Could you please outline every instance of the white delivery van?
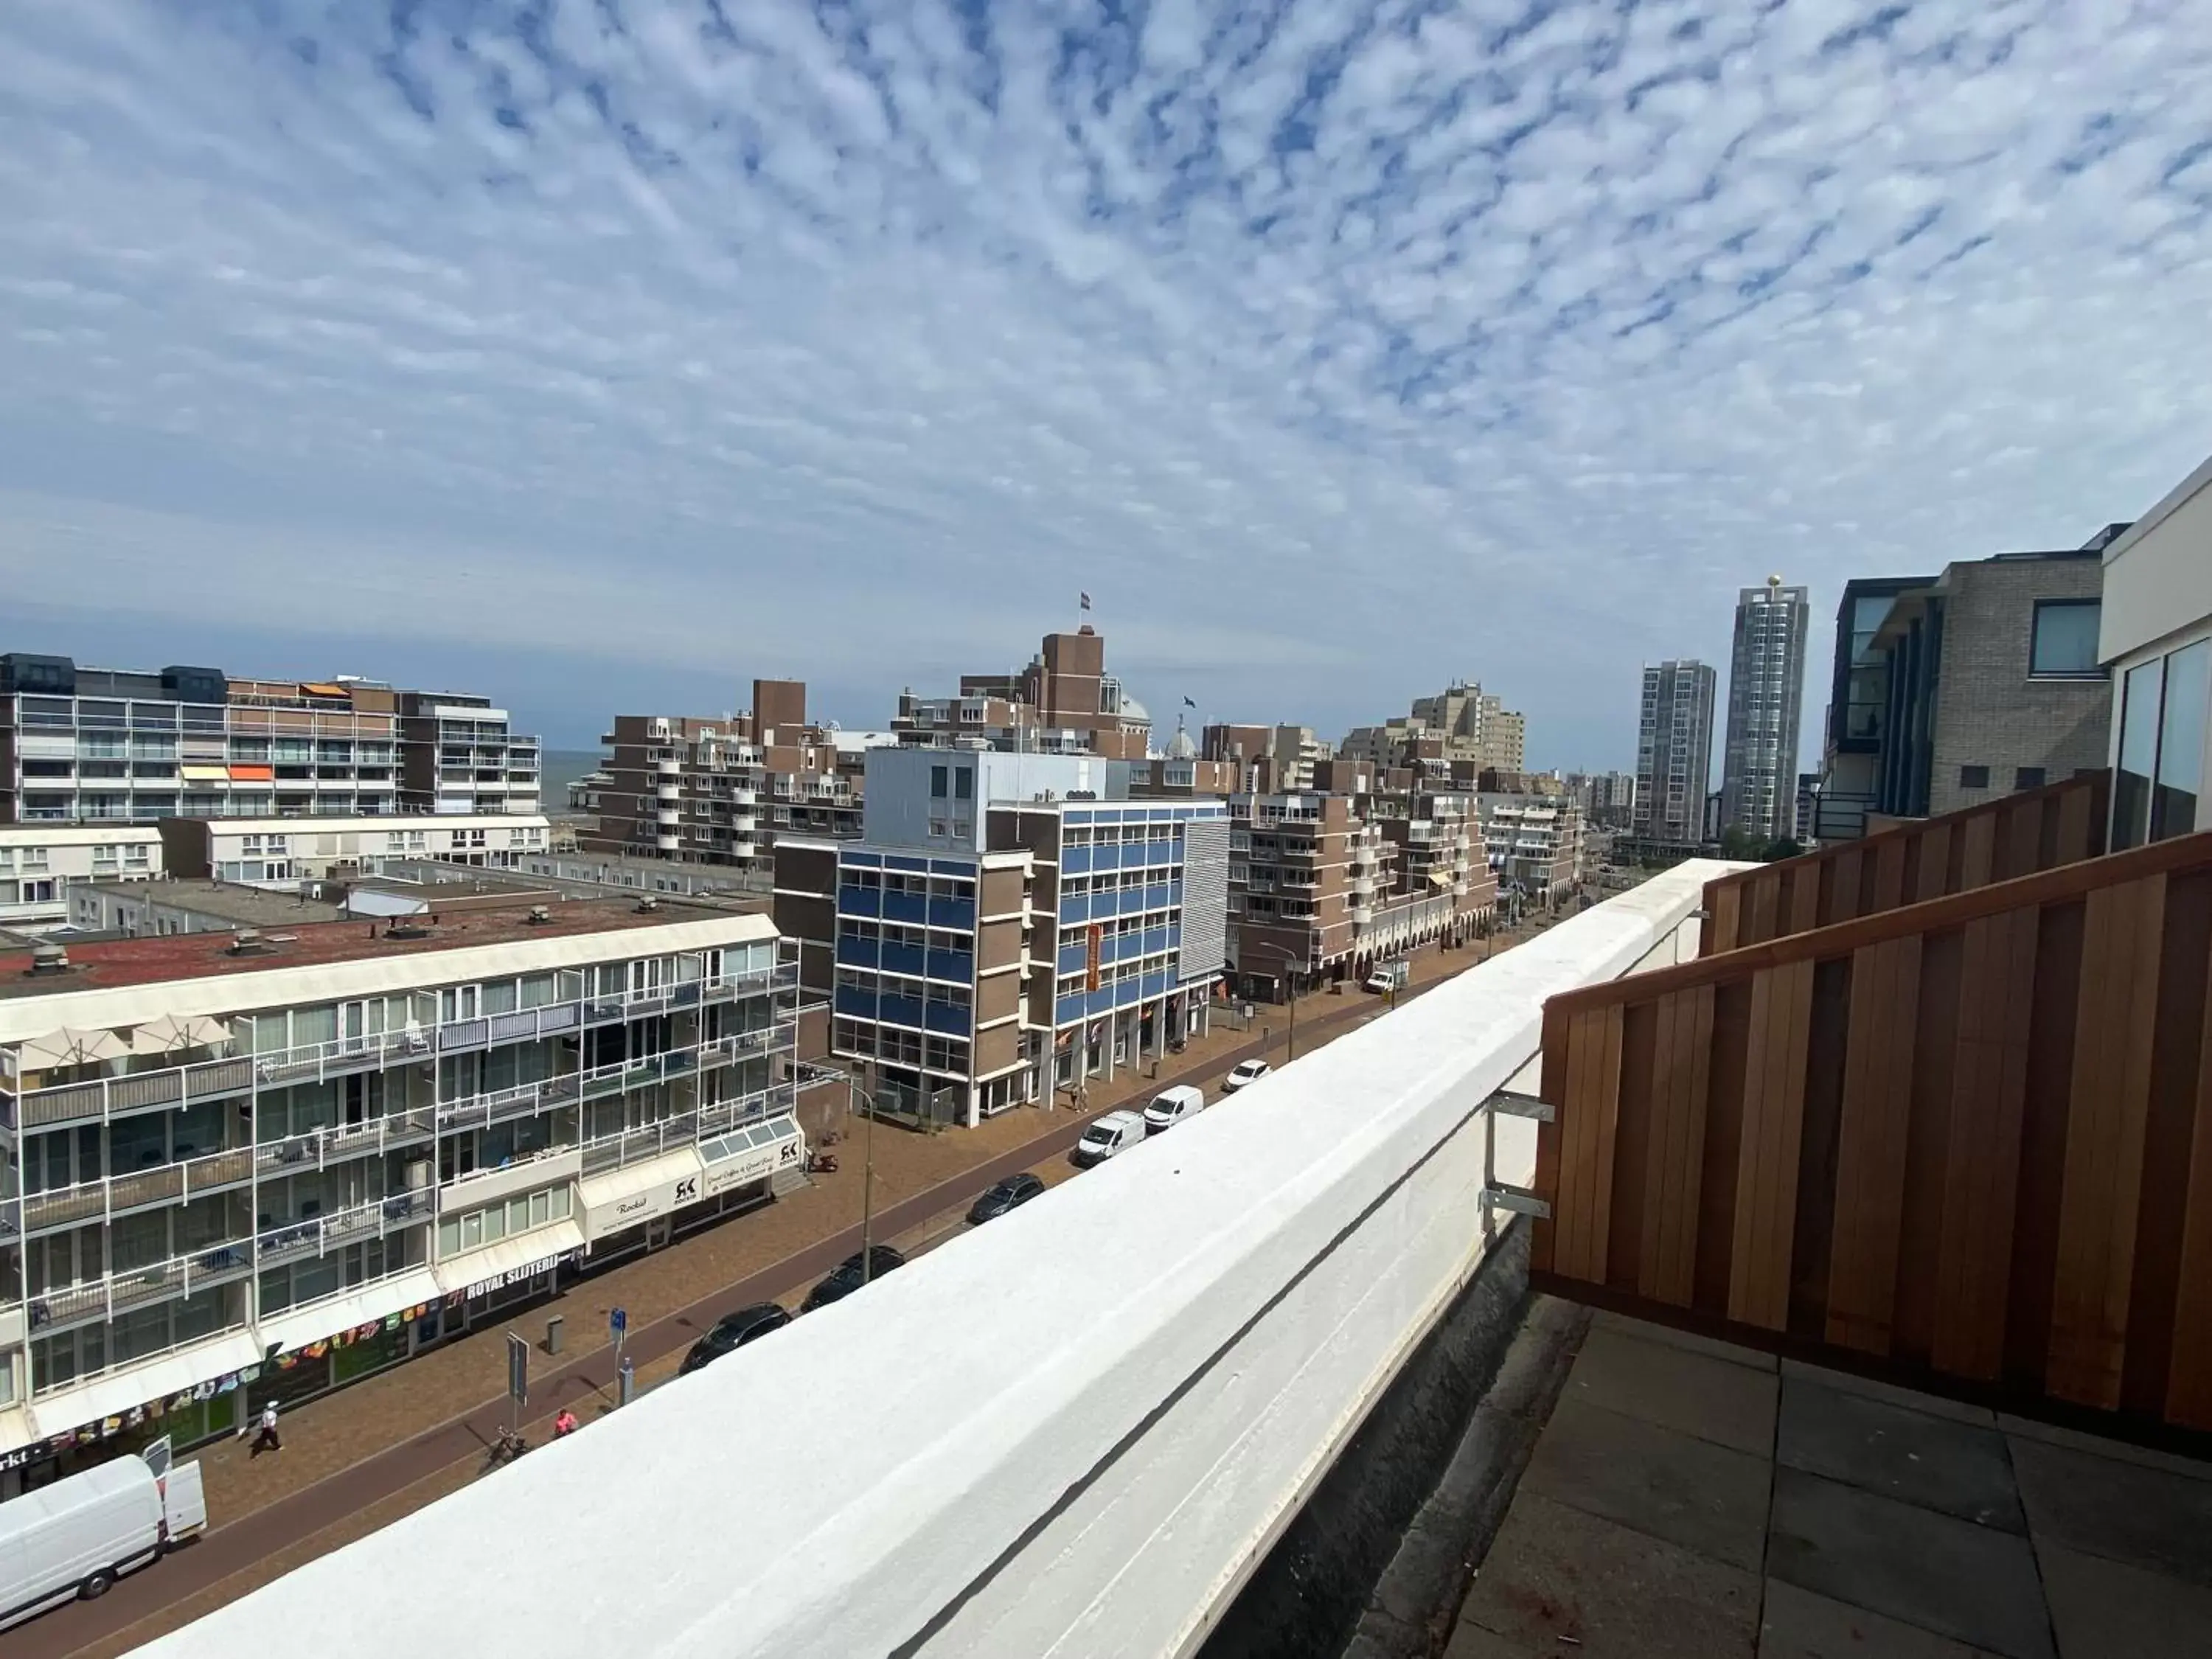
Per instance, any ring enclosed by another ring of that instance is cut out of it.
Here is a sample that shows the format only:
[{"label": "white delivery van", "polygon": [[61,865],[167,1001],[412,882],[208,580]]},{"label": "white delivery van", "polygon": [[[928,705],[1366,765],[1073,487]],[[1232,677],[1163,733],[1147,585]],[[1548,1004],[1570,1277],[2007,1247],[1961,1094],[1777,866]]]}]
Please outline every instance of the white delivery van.
[{"label": "white delivery van", "polygon": [[1078,1165],[1093,1165],[1115,1156],[1144,1139],[1146,1132],[1144,1119],[1136,1112],[1122,1109],[1106,1113],[1085,1129],[1071,1154]]},{"label": "white delivery van", "polygon": [[1161,1091],[1144,1109],[1143,1115],[1146,1133],[1149,1135],[1161,1133],[1202,1110],[1206,1103],[1203,1091],[1194,1086],[1176,1085]]},{"label": "white delivery van", "polygon": [[167,1440],[149,1449],[149,1457],[124,1456],[0,1504],[0,1629],[9,1627],[68,1599],[100,1596],[123,1574],[149,1563],[178,1540],[203,1529],[207,1517],[198,1465],[169,1465]]}]

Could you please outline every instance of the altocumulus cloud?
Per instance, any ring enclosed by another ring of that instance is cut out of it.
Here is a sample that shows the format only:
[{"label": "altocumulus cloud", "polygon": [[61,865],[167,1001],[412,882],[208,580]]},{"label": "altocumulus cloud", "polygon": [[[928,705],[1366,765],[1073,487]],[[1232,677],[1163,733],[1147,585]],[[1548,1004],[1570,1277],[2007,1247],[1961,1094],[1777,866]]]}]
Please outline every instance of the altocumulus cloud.
[{"label": "altocumulus cloud", "polygon": [[1188,688],[1222,711],[1341,726],[1455,673],[1478,673],[1531,710],[1539,760],[1620,762],[1638,661],[1723,647],[1731,589],[1778,568],[1832,596],[1843,576],[2079,538],[2142,507],[2212,445],[2212,36],[2198,0],[1468,3],[873,0],[344,0],[184,7],[152,0],[19,0],[0,27],[0,580],[42,616],[161,617],[185,656],[196,628],[318,629],[443,646],[463,680],[471,641],[590,666],[611,699],[649,705],[671,675],[789,669],[874,696],[1013,656],[1091,590],[1120,665],[1163,707]]}]

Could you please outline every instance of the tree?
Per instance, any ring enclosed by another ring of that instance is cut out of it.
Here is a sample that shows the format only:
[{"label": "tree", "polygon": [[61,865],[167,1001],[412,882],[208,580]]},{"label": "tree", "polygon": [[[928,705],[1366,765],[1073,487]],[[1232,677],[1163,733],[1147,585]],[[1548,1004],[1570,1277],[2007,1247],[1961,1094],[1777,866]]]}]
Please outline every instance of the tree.
[{"label": "tree", "polygon": [[1761,861],[1772,862],[1798,857],[1802,854],[1803,849],[1799,842],[1790,837],[1778,837],[1768,842],[1759,855]]},{"label": "tree", "polygon": [[1760,842],[1749,830],[1740,825],[1730,824],[1723,828],[1718,842],[1722,857],[1738,861],[1755,861],[1760,857]]}]

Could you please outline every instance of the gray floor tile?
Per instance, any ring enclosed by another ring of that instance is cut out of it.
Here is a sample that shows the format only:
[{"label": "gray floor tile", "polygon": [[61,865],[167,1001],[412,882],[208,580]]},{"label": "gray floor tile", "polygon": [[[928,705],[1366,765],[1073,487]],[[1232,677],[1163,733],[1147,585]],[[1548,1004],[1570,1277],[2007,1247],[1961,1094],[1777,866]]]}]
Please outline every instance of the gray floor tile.
[{"label": "gray floor tile", "polygon": [[2046,1537],[2074,1549],[2212,1588],[2212,1482],[2093,1452],[2014,1435],[2009,1441],[2018,1484],[2029,1525],[2039,1543]]},{"label": "gray floor tile", "polygon": [[2006,1443],[1996,1431],[1929,1415],[1858,1393],[1843,1392],[1798,1375],[1784,1377],[1777,1459],[1784,1465],[1981,1524],[2022,1533],[2026,1528]]},{"label": "gray floor tile", "polygon": [[1775,1355],[1652,1322],[1601,1310],[1593,1315],[1592,1330],[1607,1330],[1640,1340],[1714,1358],[1749,1369],[1772,1373],[1778,1369]]},{"label": "gray floor tile", "polygon": [[1576,1655],[1580,1659],[1749,1659],[1754,1650],[1760,1585],[1755,1576],[1528,1492],[1523,1488],[1475,1579],[1446,1659],[1520,1659],[1520,1655]]},{"label": "gray floor tile", "polygon": [[1535,1492],[1744,1569],[1757,1571],[1763,1553],[1771,1466],[1762,1459],[1571,1398],[1565,1398],[1547,1426],[1521,1484],[1522,1492]]},{"label": "gray floor tile", "polygon": [[2051,1659],[2053,1651],[2034,1559],[2026,1539],[1783,1467],[1777,1469],[1766,1571],[1773,1577],[2014,1659]]},{"label": "gray floor tile", "polygon": [[2212,1462],[2056,1425],[1998,1413],[1997,1427],[2007,1435],[2081,1451],[2202,1481],[2212,1482]]},{"label": "gray floor tile", "polygon": [[2212,1589],[2072,1550],[2045,1539],[2038,1544],[2038,1553],[2061,1659],[2206,1659],[2212,1655]]},{"label": "gray floor tile", "polygon": [[1996,1414],[1990,1409],[1847,1372],[1786,1359],[1781,1364],[1784,1382],[1794,1377],[1810,1381],[1840,1392],[1850,1393],[1949,1419],[1983,1427],[1995,1427]]},{"label": "gray floor tile", "polygon": [[1675,1346],[1646,1340],[1618,1329],[1592,1328],[1568,1379],[1563,1399],[1582,1401],[1764,1457],[1772,1453],[1778,1379],[1772,1375]]},{"label": "gray floor tile", "polygon": [[1983,1650],[1863,1608],[1843,1603],[1776,1578],[1765,1581],[1761,1637],[1757,1659],[1984,1659]]}]

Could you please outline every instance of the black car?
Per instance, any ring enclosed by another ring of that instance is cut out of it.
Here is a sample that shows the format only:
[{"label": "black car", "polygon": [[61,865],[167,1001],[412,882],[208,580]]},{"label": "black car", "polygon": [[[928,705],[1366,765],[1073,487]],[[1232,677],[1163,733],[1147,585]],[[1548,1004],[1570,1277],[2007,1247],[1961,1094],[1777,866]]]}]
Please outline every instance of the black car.
[{"label": "black car", "polygon": [[967,1218],[971,1224],[978,1224],[1006,1213],[1045,1190],[1044,1183],[1034,1174],[1022,1173],[1001,1180],[980,1195],[969,1212]]},{"label": "black car", "polygon": [[695,1343],[680,1366],[678,1375],[689,1375],[725,1354],[789,1323],[793,1316],[779,1304],[765,1303],[750,1305],[724,1316]]},{"label": "black car", "polygon": [[[805,1301],[802,1311],[811,1310],[842,1299],[861,1287],[863,1282],[863,1255],[855,1253],[813,1288]],[[878,1278],[906,1263],[904,1255],[890,1245],[875,1245],[867,1254],[869,1279]]]}]

